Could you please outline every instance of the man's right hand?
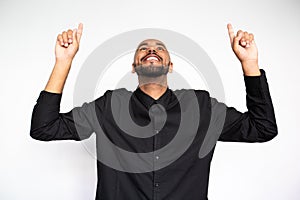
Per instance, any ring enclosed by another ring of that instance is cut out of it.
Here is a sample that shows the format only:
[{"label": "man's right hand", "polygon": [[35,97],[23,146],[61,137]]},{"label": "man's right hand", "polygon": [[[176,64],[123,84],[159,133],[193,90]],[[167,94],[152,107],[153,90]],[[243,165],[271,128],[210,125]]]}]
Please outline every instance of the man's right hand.
[{"label": "man's right hand", "polygon": [[44,90],[49,92],[56,93],[62,93],[64,86],[66,80],[74,57],[76,54],[78,50],[83,28],[83,24],[81,23],[80,23],[77,29],[65,31],[58,35],[56,43],[55,50],[56,61],[50,77]]},{"label": "man's right hand", "polygon": [[55,52],[56,60],[59,61],[72,61],[77,52],[79,48],[80,41],[82,34],[83,29],[83,25],[81,22],[78,26],[78,29],[74,29],[72,30],[70,29],[66,31],[64,31],[60,34],[57,37],[56,45],[55,48]]}]

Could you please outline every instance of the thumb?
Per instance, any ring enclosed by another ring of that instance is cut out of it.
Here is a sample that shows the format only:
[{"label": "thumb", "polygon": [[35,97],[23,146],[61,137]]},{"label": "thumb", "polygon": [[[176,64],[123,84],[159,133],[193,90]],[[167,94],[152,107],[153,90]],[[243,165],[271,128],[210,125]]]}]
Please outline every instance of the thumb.
[{"label": "thumb", "polygon": [[244,34],[243,31],[239,30],[236,36],[235,38],[234,36],[233,43],[233,47],[236,48],[239,46],[239,43],[242,38]]}]

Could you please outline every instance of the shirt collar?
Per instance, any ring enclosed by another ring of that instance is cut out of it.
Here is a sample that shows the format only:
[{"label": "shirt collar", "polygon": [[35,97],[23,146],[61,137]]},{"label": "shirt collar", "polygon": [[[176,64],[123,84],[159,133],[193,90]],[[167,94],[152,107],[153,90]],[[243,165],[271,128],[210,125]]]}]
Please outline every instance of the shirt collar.
[{"label": "shirt collar", "polygon": [[139,99],[137,100],[141,101],[144,106],[148,109],[150,109],[150,108],[153,104],[158,103],[167,108],[169,103],[171,100],[172,93],[171,88],[170,90],[168,86],[167,89],[157,100],[156,100],[152,98],[152,97],[145,93],[139,88],[141,87],[136,87],[138,88],[134,91],[134,95]]}]

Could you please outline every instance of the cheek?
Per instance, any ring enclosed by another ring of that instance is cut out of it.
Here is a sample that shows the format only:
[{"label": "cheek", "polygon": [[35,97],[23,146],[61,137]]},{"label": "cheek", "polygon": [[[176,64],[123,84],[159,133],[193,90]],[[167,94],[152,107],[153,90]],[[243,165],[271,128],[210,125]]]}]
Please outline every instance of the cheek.
[{"label": "cheek", "polygon": [[170,60],[167,56],[164,60],[164,64],[169,64],[170,62]]},{"label": "cheek", "polygon": [[139,58],[137,57],[134,58],[134,62],[135,64],[139,63]]},{"label": "cheek", "polygon": [[137,55],[135,58],[135,62],[140,62],[140,61],[143,56],[144,55]]}]

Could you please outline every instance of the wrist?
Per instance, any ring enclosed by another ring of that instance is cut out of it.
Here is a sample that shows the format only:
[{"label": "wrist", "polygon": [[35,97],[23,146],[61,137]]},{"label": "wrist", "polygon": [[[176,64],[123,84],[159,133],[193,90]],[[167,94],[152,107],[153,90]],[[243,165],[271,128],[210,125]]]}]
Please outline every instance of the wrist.
[{"label": "wrist", "polygon": [[72,63],[72,59],[56,59],[54,67],[53,71],[54,70],[59,72],[59,74],[63,74],[68,73],[71,67]]},{"label": "wrist", "polygon": [[73,60],[72,58],[57,58],[56,56],[55,62],[58,64],[71,64]]},{"label": "wrist", "polygon": [[257,60],[247,60],[249,61],[245,61],[241,62],[244,75],[247,76],[259,76],[261,75]]}]

